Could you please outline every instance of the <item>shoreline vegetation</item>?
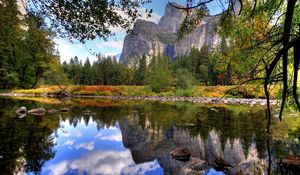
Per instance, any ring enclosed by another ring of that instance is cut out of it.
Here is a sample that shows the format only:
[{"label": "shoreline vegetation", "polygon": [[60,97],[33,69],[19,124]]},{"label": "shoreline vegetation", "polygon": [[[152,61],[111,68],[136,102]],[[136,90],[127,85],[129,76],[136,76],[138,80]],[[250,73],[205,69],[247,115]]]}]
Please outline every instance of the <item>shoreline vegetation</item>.
[{"label": "shoreline vegetation", "polygon": [[[97,98],[108,99],[131,100],[143,100],[160,101],[169,102],[184,101],[196,103],[211,104],[250,105],[252,106],[257,105],[261,106],[266,105],[266,99],[264,99],[264,95],[261,87],[248,85],[242,86],[196,86],[187,90],[171,88],[167,91],[159,93],[155,93],[151,91],[150,87],[146,86],[80,86],[71,85],[67,86],[63,86],[66,92],[73,98]],[[7,92],[0,93],[0,96],[19,97],[57,97],[61,90],[58,86],[41,86],[41,88],[24,90],[14,90]],[[271,94],[272,96],[271,105],[277,105],[279,101],[275,99],[276,93],[275,87]]]}]

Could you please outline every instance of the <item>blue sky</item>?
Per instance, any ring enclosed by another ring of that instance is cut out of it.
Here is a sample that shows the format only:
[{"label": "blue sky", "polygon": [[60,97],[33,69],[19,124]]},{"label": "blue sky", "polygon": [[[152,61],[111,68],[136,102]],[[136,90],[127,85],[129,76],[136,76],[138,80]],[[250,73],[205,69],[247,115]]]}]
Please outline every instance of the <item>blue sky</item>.
[{"label": "blue sky", "polygon": [[[101,39],[96,39],[92,41],[87,41],[84,45],[78,41],[73,41],[72,43],[67,40],[63,38],[56,38],[55,41],[57,45],[56,46],[60,54],[60,58],[61,62],[66,61],[68,62],[71,58],[71,57],[78,56],[80,60],[84,63],[87,57],[89,58],[91,62],[96,60],[95,54],[101,53],[103,55],[114,55],[121,54],[123,45],[123,41],[126,33],[120,29],[113,29],[116,35],[112,37],[108,38],[108,42]],[[161,17],[164,13],[166,4],[168,3],[168,0],[152,0],[152,2],[140,8],[142,14],[147,9],[153,9],[153,13],[151,18],[141,17],[144,19],[155,22],[158,22]],[[220,4],[210,4],[209,8],[212,14],[217,13],[220,9]],[[184,4],[185,0],[170,0],[170,1],[179,3]]]}]

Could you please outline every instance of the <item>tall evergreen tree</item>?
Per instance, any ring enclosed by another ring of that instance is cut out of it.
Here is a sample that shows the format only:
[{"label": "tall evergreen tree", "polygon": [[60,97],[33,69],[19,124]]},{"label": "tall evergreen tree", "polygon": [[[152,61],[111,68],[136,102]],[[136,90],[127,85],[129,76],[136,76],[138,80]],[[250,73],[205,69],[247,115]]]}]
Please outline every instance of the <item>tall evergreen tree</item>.
[{"label": "tall evergreen tree", "polygon": [[92,67],[90,63],[89,58],[87,58],[85,62],[83,67],[82,68],[82,72],[81,77],[83,86],[84,85],[91,85],[92,83]]},{"label": "tall evergreen tree", "polygon": [[144,85],[146,84],[147,76],[147,59],[145,54],[144,53],[141,59],[139,59],[139,63],[137,68],[134,74],[134,82],[138,85]]},{"label": "tall evergreen tree", "polygon": [[151,87],[152,91],[157,92],[162,92],[166,90],[167,88],[171,86],[173,82],[170,67],[170,58],[168,57],[164,57],[160,55],[156,56],[153,56],[149,66],[149,72],[148,81]]}]

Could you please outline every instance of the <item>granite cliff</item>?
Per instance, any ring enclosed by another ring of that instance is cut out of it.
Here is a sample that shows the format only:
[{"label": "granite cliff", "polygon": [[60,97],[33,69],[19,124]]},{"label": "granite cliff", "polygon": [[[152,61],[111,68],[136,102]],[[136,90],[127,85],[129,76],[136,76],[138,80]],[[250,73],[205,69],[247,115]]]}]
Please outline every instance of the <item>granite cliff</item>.
[{"label": "granite cliff", "polygon": [[187,14],[183,11],[175,8],[168,4],[166,7],[164,16],[160,20],[158,24],[151,22],[143,20],[137,20],[134,25],[132,33],[127,35],[125,38],[122,53],[120,58],[120,62],[129,65],[133,64],[136,60],[138,58],[145,54],[148,56],[152,55],[155,53],[161,53],[169,56],[173,59],[179,55],[184,55],[189,53],[192,47],[199,48],[205,45],[211,47],[217,46],[220,41],[220,37],[218,35],[216,31],[216,27],[218,26],[219,16],[211,17],[205,17],[201,23],[189,34],[178,40],[177,33],[181,25]]}]

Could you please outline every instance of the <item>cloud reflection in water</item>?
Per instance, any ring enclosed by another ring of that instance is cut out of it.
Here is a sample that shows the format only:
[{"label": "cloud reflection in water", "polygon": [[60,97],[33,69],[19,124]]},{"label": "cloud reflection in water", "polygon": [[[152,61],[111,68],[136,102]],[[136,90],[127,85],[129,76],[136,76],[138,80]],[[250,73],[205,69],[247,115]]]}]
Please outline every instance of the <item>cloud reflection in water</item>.
[{"label": "cloud reflection in water", "polygon": [[149,171],[154,171],[160,168],[160,167],[157,161],[136,165],[135,164],[132,159],[131,154],[129,150],[119,151],[114,151],[96,150],[98,151],[93,151],[87,154],[80,158],[74,160],[68,161],[64,161],[53,164],[49,166],[50,173],[51,175],[64,174],[71,171],[80,174],[80,173],[112,175],[121,174],[127,175],[134,174],[145,174]]},{"label": "cloud reflection in water", "polygon": [[92,174],[114,175],[121,174],[125,175],[138,174],[142,175],[151,172],[162,170],[157,160],[150,162],[136,165],[132,157],[130,150],[125,148],[122,141],[122,135],[120,129],[116,127],[110,127],[96,131],[96,124],[90,120],[87,128],[83,120],[81,120],[76,127],[71,126],[68,121],[62,122],[61,125],[64,126],[58,133],[57,139],[58,145],[54,148],[57,152],[55,158],[48,162],[42,174],[56,175],[65,174]]}]

